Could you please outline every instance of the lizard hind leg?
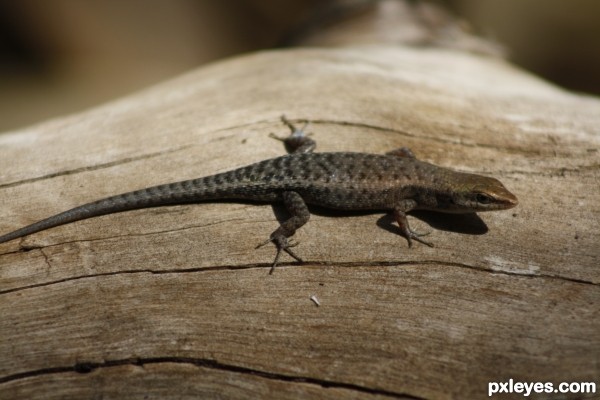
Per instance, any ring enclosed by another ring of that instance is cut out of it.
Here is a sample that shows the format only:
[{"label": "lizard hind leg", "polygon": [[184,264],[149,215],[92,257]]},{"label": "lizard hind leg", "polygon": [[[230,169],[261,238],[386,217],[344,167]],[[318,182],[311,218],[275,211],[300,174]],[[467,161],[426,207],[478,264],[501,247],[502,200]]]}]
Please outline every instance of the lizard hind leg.
[{"label": "lizard hind leg", "polygon": [[296,230],[306,224],[310,217],[310,213],[306,204],[302,198],[298,193],[291,191],[287,191],[282,193],[283,202],[291,217],[285,221],[270,235],[269,239],[257,246],[257,248],[261,247],[270,242],[274,243],[277,249],[276,255],[271,267],[269,274],[272,274],[277,265],[282,251],[284,251],[299,262],[304,261],[290,249],[298,244],[296,243],[290,243],[289,238],[295,234]]},{"label": "lizard hind leg", "polygon": [[289,153],[311,153],[316,147],[316,142],[308,137],[309,136],[305,132],[310,123],[306,120],[302,128],[298,129],[282,114],[281,119],[284,124],[290,128],[291,134],[285,138],[279,137],[272,133],[268,136],[272,138],[282,141]]}]

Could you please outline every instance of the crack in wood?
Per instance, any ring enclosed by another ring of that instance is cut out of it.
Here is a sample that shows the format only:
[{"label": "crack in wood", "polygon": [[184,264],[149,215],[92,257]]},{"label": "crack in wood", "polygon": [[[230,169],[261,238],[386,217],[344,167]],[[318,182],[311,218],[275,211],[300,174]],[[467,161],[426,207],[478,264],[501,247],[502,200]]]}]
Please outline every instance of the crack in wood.
[{"label": "crack in wood", "polygon": [[185,357],[174,357],[165,356],[161,357],[134,358],[115,360],[107,360],[103,362],[83,362],[70,366],[44,368],[0,377],[0,384],[39,376],[74,372],[80,374],[87,374],[99,369],[130,365],[142,367],[149,364],[160,364],[169,363],[193,365],[197,367],[242,374],[247,374],[267,379],[293,383],[300,383],[316,385],[325,389],[332,388],[345,389],[364,393],[408,400],[426,400],[421,397],[382,389],[372,388],[355,384],[328,380],[310,377],[298,376],[282,374],[222,363],[209,359]]},{"label": "crack in wood", "polygon": [[[223,224],[233,222],[245,223],[247,220],[240,218],[232,218],[230,219],[225,219],[203,224],[192,225],[184,227],[165,230],[140,233],[131,233],[120,235],[109,236],[100,238],[80,239],[68,241],[64,241],[47,245],[34,245],[20,244],[18,250],[5,253],[0,253],[0,256],[4,255],[30,252],[33,250],[41,250],[53,247],[81,243],[90,243],[98,241],[102,241],[132,237],[140,237],[156,235],[183,231],[204,228]],[[140,210],[131,210],[128,212],[136,212]],[[21,238],[21,242],[25,241],[25,237]],[[178,205],[176,206],[166,206],[169,207],[181,207]],[[263,223],[267,221],[259,221]]]},{"label": "crack in wood", "polygon": [[462,146],[472,148],[485,148],[500,151],[507,151],[513,153],[517,153],[529,155],[538,153],[532,151],[513,146],[507,146],[501,147],[489,144],[477,142],[465,142],[459,139],[458,140],[436,136],[409,133],[407,131],[373,125],[365,123],[348,122],[342,121],[324,120],[309,120],[313,124],[330,124],[354,127],[359,128],[366,128],[383,132],[399,134],[407,137],[435,141],[440,143],[461,145]]},{"label": "crack in wood", "polygon": [[137,161],[161,156],[163,155],[181,151],[193,146],[195,145],[186,145],[179,147],[152,153],[144,154],[138,156],[125,158],[105,163],[84,167],[76,168],[69,170],[65,170],[35,177],[7,183],[3,184],[0,184],[0,189],[3,189],[18,186],[24,184],[32,183],[49,179],[61,176],[66,176],[80,173],[108,168],[119,165]]},{"label": "crack in wood", "polygon": [[[204,146],[208,143],[216,142],[229,139],[236,136],[232,134],[218,137],[210,140],[206,143],[198,144],[189,144],[169,149],[137,156],[129,157],[108,162],[85,167],[76,168],[69,170],[59,171],[52,173],[31,178],[29,178],[3,184],[0,184],[0,190],[25,184],[32,183],[61,176],[67,176],[90,171],[99,170],[133,162],[162,156],[168,154],[174,153],[191,148],[199,146]],[[254,125],[252,123],[251,123],[228,127],[214,130],[215,133],[218,132],[241,128]]]},{"label": "crack in wood", "polygon": [[[565,281],[578,284],[582,284],[596,286],[600,286],[600,284],[590,281],[556,275],[544,274],[528,274],[506,271],[494,270],[466,264],[458,263],[446,262],[435,260],[426,260],[416,261],[396,262],[362,262],[342,263],[320,262],[304,262],[302,265],[295,262],[282,263],[278,265],[278,269],[292,267],[309,267],[313,266],[326,267],[342,267],[346,268],[369,267],[398,267],[418,265],[434,265],[438,266],[462,268],[486,273],[507,275],[512,277],[553,279]],[[66,282],[108,276],[116,276],[124,274],[152,274],[157,275],[187,273],[209,272],[230,270],[269,269],[272,265],[268,263],[255,263],[257,264],[235,265],[224,265],[205,267],[194,267],[172,270],[135,269],[136,270],[118,271],[77,276],[4,290],[0,290],[0,295],[41,287],[49,286]]]}]

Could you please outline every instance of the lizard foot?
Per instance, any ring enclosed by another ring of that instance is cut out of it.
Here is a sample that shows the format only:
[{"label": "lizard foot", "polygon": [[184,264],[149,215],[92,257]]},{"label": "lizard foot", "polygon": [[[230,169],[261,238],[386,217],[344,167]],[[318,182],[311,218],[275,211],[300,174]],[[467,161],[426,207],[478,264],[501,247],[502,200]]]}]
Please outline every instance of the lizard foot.
[{"label": "lizard foot", "polygon": [[396,220],[401,231],[402,236],[406,238],[409,247],[412,247],[412,240],[417,241],[430,247],[434,247],[433,244],[420,238],[429,234],[431,232],[423,233],[419,233],[412,230],[409,225],[408,221],[406,217],[406,210],[409,210],[414,207],[414,200],[408,200],[401,204],[394,209],[394,216]]},{"label": "lizard foot", "polygon": [[276,255],[271,267],[269,274],[273,273],[275,268],[277,265],[282,251],[284,251],[300,263],[304,261],[292,251],[291,248],[297,246],[298,242],[294,241],[290,243],[286,237],[282,235],[278,236],[280,235],[271,237],[264,242],[260,243],[256,248],[259,248],[271,242],[275,243],[277,250]]},{"label": "lizard foot", "polygon": [[433,243],[421,239],[422,236],[426,236],[430,234],[432,232],[419,233],[410,229],[411,228],[407,228],[405,232],[403,232],[408,242],[408,246],[412,248],[412,240],[414,240],[426,245],[430,247],[434,247]]}]

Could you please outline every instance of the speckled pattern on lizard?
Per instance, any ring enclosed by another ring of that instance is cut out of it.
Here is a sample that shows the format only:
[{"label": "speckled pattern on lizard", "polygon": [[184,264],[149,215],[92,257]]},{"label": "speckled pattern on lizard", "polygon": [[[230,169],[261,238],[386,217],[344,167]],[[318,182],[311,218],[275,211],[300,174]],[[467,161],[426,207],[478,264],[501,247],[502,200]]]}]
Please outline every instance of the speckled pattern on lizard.
[{"label": "speckled pattern on lizard", "polygon": [[269,273],[274,271],[283,250],[298,261],[303,262],[291,249],[295,244],[289,240],[310,218],[309,205],[341,210],[376,210],[392,212],[410,247],[413,240],[433,246],[410,228],[406,214],[413,210],[428,210],[450,213],[466,213],[510,209],[518,204],[517,198],[495,178],[455,171],[418,160],[408,148],[401,148],[382,155],[353,152],[337,152],[315,153],[316,142],[305,134],[307,123],[299,130],[283,116],[282,120],[292,131],[287,138],[276,138],[283,141],[290,154],[267,160],[226,172],[196,179],[155,186],[109,197],[76,207],[1,236],[1,243],[61,225],[97,216],[137,209],[169,205],[226,200],[236,200],[269,203],[282,202],[290,215],[259,247],[272,242],[277,251]]}]

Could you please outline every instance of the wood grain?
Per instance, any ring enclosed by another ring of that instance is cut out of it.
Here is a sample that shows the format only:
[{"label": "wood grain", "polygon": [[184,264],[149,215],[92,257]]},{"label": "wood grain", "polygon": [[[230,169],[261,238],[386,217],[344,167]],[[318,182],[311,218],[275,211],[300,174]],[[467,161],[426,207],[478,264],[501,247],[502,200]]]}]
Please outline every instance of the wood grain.
[{"label": "wood grain", "polygon": [[[335,215],[319,212],[297,234],[297,252],[308,261],[302,265],[289,261],[268,276],[274,248],[253,249],[278,225],[271,206],[227,203],[178,206],[128,212],[75,223],[0,245],[0,398],[299,398],[484,399],[489,381],[600,382],[600,248],[598,238],[600,215],[600,100],[568,93],[497,60],[444,50],[369,46],[342,49],[301,49],[257,53],[210,65],[145,91],[89,111],[0,135],[0,232],[6,232],[84,202],[137,188],[211,174],[283,154],[282,144],[268,137],[269,132],[286,134],[278,116],[313,120],[311,129],[321,151],[349,150],[380,153],[402,146],[410,146],[419,158],[444,166],[497,177],[521,200],[516,210],[468,216],[419,213],[410,218],[416,230],[431,230],[435,248],[417,245],[409,250],[389,219],[381,214]],[[320,300],[320,308],[309,299],[313,294]],[[286,213],[276,205],[279,218]]]}]

